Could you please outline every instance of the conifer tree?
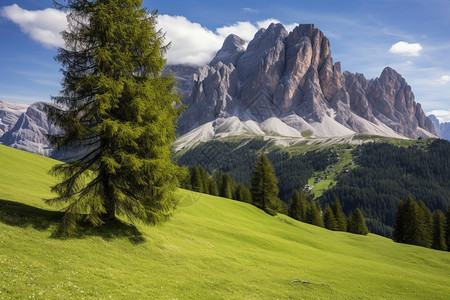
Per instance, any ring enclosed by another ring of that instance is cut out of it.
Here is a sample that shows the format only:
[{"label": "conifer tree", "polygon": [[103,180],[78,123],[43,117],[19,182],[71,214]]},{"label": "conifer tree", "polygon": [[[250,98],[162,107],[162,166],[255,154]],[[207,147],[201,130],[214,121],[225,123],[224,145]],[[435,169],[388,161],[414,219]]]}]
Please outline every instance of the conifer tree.
[{"label": "conifer tree", "polygon": [[219,196],[219,192],[217,184],[215,180],[213,179],[211,179],[209,183],[209,194],[215,196]]},{"label": "conifer tree", "polygon": [[245,187],[241,184],[239,183],[233,187],[233,199],[239,201],[243,202],[244,195],[244,191],[243,191]]},{"label": "conifer tree", "polygon": [[209,182],[210,180],[209,175],[206,171],[202,166],[200,166],[198,167],[200,174],[200,176],[202,184],[202,192],[208,194],[209,194]]},{"label": "conifer tree", "polygon": [[243,200],[242,200],[243,202],[252,204],[253,202],[251,197],[251,193],[249,189],[246,187],[244,187],[243,192]]},{"label": "conifer tree", "polygon": [[365,219],[359,208],[356,208],[354,212],[352,214],[350,218],[349,227],[349,232],[356,234],[367,235],[368,233],[368,229],[366,225]]},{"label": "conifer tree", "polygon": [[417,203],[413,200],[411,195],[408,195],[403,205],[403,216],[402,220],[403,224],[402,225],[403,243],[415,245],[423,245],[422,240],[424,230],[421,227],[421,209]]},{"label": "conifer tree", "polygon": [[203,191],[203,182],[201,177],[201,173],[199,167],[195,166],[194,165],[191,169],[190,175],[191,179],[191,184],[192,190],[198,192],[202,193]]},{"label": "conifer tree", "polygon": [[331,230],[335,231],[337,227],[337,224],[333,211],[329,205],[327,205],[324,211],[323,220],[325,228]]},{"label": "conifer tree", "polygon": [[275,177],[274,170],[269,160],[265,155],[261,155],[255,164],[253,175],[250,188],[253,204],[259,208],[265,210],[269,209],[272,210],[276,210],[279,205],[279,199],[277,198],[279,190],[277,186],[278,182],[277,178]]},{"label": "conifer tree", "polygon": [[173,76],[160,76],[166,60],[162,57],[167,48],[163,44],[163,33],[155,29],[157,15],[142,8],[140,0],[68,0],[65,8],[68,12],[68,29],[61,34],[66,46],[59,49],[56,58],[62,65],[64,78],[60,95],[53,98],[55,105],[46,106],[50,119],[63,130],[62,134],[48,137],[55,148],[71,147],[85,150],[84,156],[71,162],[55,166],[51,171],[62,181],[51,189],[59,196],[46,200],[48,204],[65,205],[63,218],[54,235],[68,235],[76,230],[78,222],[83,219],[97,226],[115,218],[116,214],[150,223],[162,222],[170,216],[176,203],[172,193],[179,183],[182,170],[172,162],[169,147],[175,138],[175,125],[180,112],[180,102],[175,90],[176,83]]},{"label": "conifer tree", "polygon": [[289,216],[297,220],[299,220],[302,218],[300,210],[300,195],[297,189],[294,189],[289,203],[289,207],[288,212]]},{"label": "conifer tree", "polygon": [[434,212],[433,217],[433,240],[432,247],[433,249],[442,250],[444,251],[447,250],[445,231],[446,227],[446,220],[445,216],[442,211],[438,210]]},{"label": "conifer tree", "polygon": [[419,235],[420,242],[420,245],[429,248],[432,246],[433,242],[433,216],[428,207],[425,205],[423,201],[419,200],[417,203],[420,209],[419,212],[419,222],[420,222],[417,234]]},{"label": "conifer tree", "polygon": [[235,185],[233,189],[233,199],[237,200],[238,201],[249,203],[252,203],[251,199],[251,195],[249,189],[244,186],[244,185],[240,183],[236,185]]},{"label": "conifer tree", "polygon": [[347,231],[347,219],[342,209],[341,203],[340,202],[338,198],[335,198],[335,199],[331,207],[333,211],[336,222],[336,230],[339,231]]},{"label": "conifer tree", "polygon": [[232,190],[233,184],[231,176],[227,173],[221,175],[219,190],[219,195],[222,197],[232,199]]},{"label": "conifer tree", "polygon": [[306,222],[316,226],[323,227],[324,227],[323,219],[319,210],[314,202],[311,202],[307,213]]},{"label": "conifer tree", "polygon": [[395,215],[395,219],[393,229],[393,240],[396,242],[401,243],[405,243],[405,237],[404,239],[405,233],[405,222],[406,224],[405,215],[405,206],[403,201],[400,201],[398,207],[397,211]]}]

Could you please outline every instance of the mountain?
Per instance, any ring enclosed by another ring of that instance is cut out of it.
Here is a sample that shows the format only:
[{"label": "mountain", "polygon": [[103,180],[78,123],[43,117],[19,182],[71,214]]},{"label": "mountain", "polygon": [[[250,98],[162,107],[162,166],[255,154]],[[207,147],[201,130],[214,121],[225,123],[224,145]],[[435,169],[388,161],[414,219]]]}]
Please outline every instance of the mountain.
[{"label": "mountain", "polygon": [[0,115],[4,115],[9,128],[0,138],[0,143],[4,145],[34,153],[46,156],[50,156],[53,150],[46,137],[46,134],[55,134],[58,130],[47,117],[47,115],[44,111],[44,102],[38,102],[30,105],[26,105],[2,101],[3,106],[0,110]]},{"label": "mountain", "polygon": [[409,193],[415,200],[421,200],[433,211],[438,209],[445,211],[450,208],[450,142],[442,139],[399,139],[384,137],[377,137],[360,134],[356,135],[323,139],[305,139],[290,147],[277,146],[274,140],[261,137],[243,137],[231,139],[216,139],[202,143],[188,150],[176,152],[175,159],[179,165],[200,166],[212,175],[218,171],[229,173],[235,183],[242,183],[248,187],[257,158],[264,152],[271,162],[278,180],[279,198],[288,204],[294,190],[307,190],[320,208],[325,209],[326,205],[332,203],[336,197],[340,199],[344,212],[348,215],[357,208],[361,209],[366,219],[370,232],[391,237],[393,223],[398,205]]},{"label": "mountain", "polygon": [[20,103],[9,102],[9,101],[0,100],[0,137],[6,132],[10,130],[16,123],[21,114],[25,113],[29,105]]},{"label": "mountain", "polygon": [[438,119],[433,115],[431,115],[427,117],[433,122],[436,132],[437,135],[441,137],[450,141],[450,122],[446,122],[440,123]]},{"label": "mountain", "polygon": [[[184,88],[191,87],[191,90],[185,90],[183,101],[187,108],[178,123],[181,140],[189,140],[183,146],[191,146],[193,142],[189,137],[205,141],[226,135],[240,135],[244,133],[263,135],[293,136],[300,140],[304,132],[314,137],[340,136],[359,133],[405,138],[432,137],[435,133],[433,123],[425,115],[420,104],[416,103],[412,89],[401,75],[389,67],[385,68],[379,78],[368,80],[360,73],[341,72],[340,62],[334,63],[331,53],[329,41],[320,30],[311,24],[298,25],[290,34],[281,24],[271,24],[268,28],[259,30],[246,49],[242,39],[234,35],[229,36],[211,63],[195,71],[178,66],[178,71],[183,70],[185,80],[187,71],[192,82],[188,84],[183,79],[182,84]],[[229,124],[225,129],[223,124]]]}]

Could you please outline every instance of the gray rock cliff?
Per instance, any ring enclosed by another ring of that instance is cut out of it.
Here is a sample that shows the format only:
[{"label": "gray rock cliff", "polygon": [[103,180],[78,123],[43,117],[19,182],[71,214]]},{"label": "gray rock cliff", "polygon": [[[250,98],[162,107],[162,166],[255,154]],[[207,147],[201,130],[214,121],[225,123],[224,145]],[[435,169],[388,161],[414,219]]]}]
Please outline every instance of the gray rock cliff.
[{"label": "gray rock cliff", "polygon": [[378,134],[386,134],[411,138],[427,135],[431,136],[435,133],[433,124],[425,115],[420,105],[416,102],[411,88],[402,76],[389,67],[385,68],[379,78],[368,80],[361,74],[346,72],[342,73],[340,63],[334,63],[331,53],[329,40],[312,24],[299,25],[290,33],[280,24],[271,24],[268,28],[259,30],[244,51],[242,40],[234,35],[229,36],[210,64],[198,70],[192,77],[192,90],[186,93],[183,102],[188,108],[179,120],[179,132],[183,134],[201,125],[219,118],[236,116],[243,120],[253,120],[260,123],[271,117],[284,118],[292,114],[298,115],[302,122],[322,124],[322,135],[328,132],[323,128],[333,126],[323,120],[331,119],[354,132]]}]

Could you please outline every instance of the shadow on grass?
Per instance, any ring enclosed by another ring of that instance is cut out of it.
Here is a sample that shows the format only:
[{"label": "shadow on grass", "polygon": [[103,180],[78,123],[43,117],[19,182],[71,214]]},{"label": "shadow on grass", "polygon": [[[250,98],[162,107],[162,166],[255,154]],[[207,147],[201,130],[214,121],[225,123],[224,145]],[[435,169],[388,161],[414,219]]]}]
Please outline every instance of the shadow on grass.
[{"label": "shadow on grass", "polygon": [[[31,227],[40,231],[44,231],[57,226],[64,214],[62,212],[45,210],[24,204],[12,201],[0,199],[0,222],[1,222],[10,226],[23,227],[21,228]],[[93,227],[89,222],[80,222],[78,233],[72,237],[75,238],[83,238],[91,236],[97,236],[106,240],[110,240],[118,238],[127,238],[133,244],[138,244],[143,243],[145,239],[140,231],[133,225],[129,224],[117,219],[115,219],[106,223],[99,227]]]}]

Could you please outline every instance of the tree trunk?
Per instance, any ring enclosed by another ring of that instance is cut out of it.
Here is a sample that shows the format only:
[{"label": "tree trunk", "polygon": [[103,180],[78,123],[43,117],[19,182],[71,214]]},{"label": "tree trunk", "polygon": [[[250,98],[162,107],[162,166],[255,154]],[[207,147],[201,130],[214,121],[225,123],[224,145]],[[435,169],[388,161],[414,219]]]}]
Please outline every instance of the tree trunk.
[{"label": "tree trunk", "polygon": [[105,198],[104,207],[106,211],[106,212],[102,214],[101,219],[106,222],[115,219],[115,203],[112,191],[112,189],[109,182],[109,177],[108,175],[104,175],[103,186],[104,186],[105,194]]}]

